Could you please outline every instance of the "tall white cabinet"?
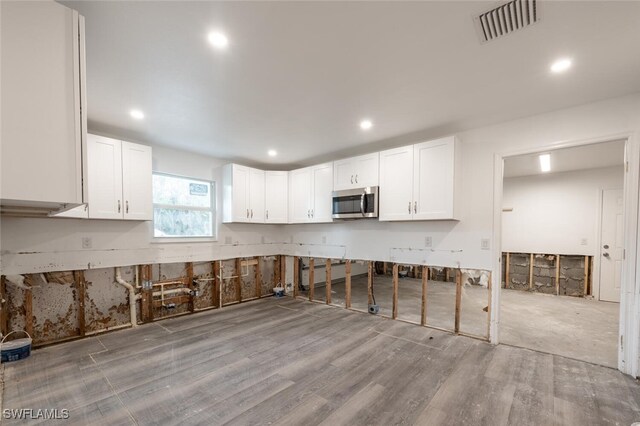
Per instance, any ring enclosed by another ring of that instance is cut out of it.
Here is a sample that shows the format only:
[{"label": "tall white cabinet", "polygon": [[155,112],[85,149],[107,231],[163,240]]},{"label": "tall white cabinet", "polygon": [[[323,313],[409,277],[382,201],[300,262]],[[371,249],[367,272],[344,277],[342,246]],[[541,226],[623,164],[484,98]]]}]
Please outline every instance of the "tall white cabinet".
[{"label": "tall white cabinet", "polygon": [[455,172],[460,159],[459,149],[454,136],[380,152],[380,221],[425,220],[458,220],[456,193],[460,173]]},{"label": "tall white cabinet", "polygon": [[76,205],[84,202],[83,173],[84,138],[86,133],[85,96],[84,18],[74,11],[54,1],[4,1],[0,3],[1,59],[2,66],[1,81],[1,125],[2,155],[0,168],[1,180],[0,196],[3,212],[18,206],[46,212],[67,205]]},{"label": "tall white cabinet", "polygon": [[264,223],[265,219],[265,172],[260,170],[235,164],[227,164],[223,170],[223,223],[239,222],[248,223]]},{"label": "tall white cabinet", "polygon": [[296,170],[290,172],[289,177],[289,223],[319,223],[332,221],[332,202],[333,180],[333,163],[322,164]]},{"label": "tall white cabinet", "polygon": [[88,167],[88,215],[90,219],[152,220],[153,216],[152,185],[152,150],[148,146],[117,140],[96,135],[88,135],[87,147]]}]

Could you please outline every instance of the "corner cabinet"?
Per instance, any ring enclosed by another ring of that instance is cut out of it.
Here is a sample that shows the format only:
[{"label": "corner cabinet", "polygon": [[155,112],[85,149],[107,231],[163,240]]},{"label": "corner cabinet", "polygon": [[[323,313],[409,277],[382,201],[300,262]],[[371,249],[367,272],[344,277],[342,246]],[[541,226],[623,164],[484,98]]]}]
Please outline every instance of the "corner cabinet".
[{"label": "corner cabinet", "polygon": [[376,153],[340,160],[334,162],[334,191],[370,187],[379,185],[379,153]]},{"label": "corner cabinet", "polygon": [[460,155],[457,139],[454,136],[380,152],[380,221],[427,220],[458,220],[456,197],[460,172],[455,169],[459,167]]},{"label": "corner cabinet", "polygon": [[46,212],[80,204],[86,201],[86,189],[83,184],[83,160],[86,131],[84,18],[75,11],[53,1],[4,1],[0,3],[1,59],[2,66],[1,81],[1,135],[2,145],[0,202],[3,212]]},{"label": "corner cabinet", "polygon": [[288,172],[284,171],[265,171],[265,223],[282,224],[288,223]]},{"label": "corner cabinet", "polygon": [[315,223],[332,222],[332,217],[333,166],[333,163],[326,163],[318,165],[296,170],[289,172],[289,223]]},{"label": "corner cabinet", "polygon": [[235,164],[229,164],[224,166],[223,171],[223,223],[230,223],[237,222],[244,223],[265,223],[265,173],[264,171]]},{"label": "corner cabinet", "polygon": [[87,149],[88,171],[88,215],[90,219],[106,219],[149,220],[153,219],[152,190],[152,151],[150,147],[95,135],[88,135]]}]

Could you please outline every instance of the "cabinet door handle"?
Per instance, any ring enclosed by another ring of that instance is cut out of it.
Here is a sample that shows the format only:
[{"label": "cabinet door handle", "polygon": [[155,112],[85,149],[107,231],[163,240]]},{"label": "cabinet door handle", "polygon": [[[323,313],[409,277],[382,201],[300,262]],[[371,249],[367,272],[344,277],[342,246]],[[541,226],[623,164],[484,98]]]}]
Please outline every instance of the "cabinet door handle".
[{"label": "cabinet door handle", "polygon": [[353,184],[354,183],[353,178],[354,180],[354,176],[352,175],[351,175],[351,183]]},{"label": "cabinet door handle", "polygon": [[408,206],[408,212],[410,215],[411,211],[411,201],[409,201]]},{"label": "cabinet door handle", "polygon": [[358,183],[358,176],[356,173],[355,178],[355,182]]},{"label": "cabinet door handle", "polygon": [[309,219],[310,217],[310,209],[308,209],[307,216]]},{"label": "cabinet door handle", "polygon": [[417,213],[417,201],[414,201],[414,213]]},{"label": "cabinet door handle", "polygon": [[250,217],[253,218],[253,211],[251,208],[251,213]]},{"label": "cabinet door handle", "polygon": [[249,209],[247,209],[246,212],[246,217],[249,218]]},{"label": "cabinet door handle", "polygon": [[128,200],[126,200],[125,205],[125,213],[127,213],[128,215],[129,211],[129,205]]},{"label": "cabinet door handle", "polygon": [[313,219],[314,215],[314,211],[315,210],[311,209],[311,216]]},{"label": "cabinet door handle", "polygon": [[121,202],[119,199],[117,205],[118,205],[117,210],[119,214],[121,211]]},{"label": "cabinet door handle", "polygon": [[269,219],[269,213],[267,209],[266,212],[266,219]]}]

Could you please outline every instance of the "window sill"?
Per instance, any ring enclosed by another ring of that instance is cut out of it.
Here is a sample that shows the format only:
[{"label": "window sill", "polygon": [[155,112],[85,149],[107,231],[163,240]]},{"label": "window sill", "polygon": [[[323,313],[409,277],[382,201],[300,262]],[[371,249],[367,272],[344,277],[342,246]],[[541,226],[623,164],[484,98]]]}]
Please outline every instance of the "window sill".
[{"label": "window sill", "polygon": [[210,243],[218,241],[217,237],[152,237],[151,244],[181,243]]}]

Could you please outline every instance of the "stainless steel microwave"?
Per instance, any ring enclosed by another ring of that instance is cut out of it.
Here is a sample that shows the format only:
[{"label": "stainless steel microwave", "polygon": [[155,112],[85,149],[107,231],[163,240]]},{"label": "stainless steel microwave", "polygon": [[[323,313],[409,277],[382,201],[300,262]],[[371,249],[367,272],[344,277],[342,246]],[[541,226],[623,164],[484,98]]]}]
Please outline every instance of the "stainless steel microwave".
[{"label": "stainless steel microwave", "polygon": [[378,202],[379,186],[370,187],[348,190],[334,191],[332,198],[332,217],[335,219],[347,219],[374,218],[378,218]]}]

